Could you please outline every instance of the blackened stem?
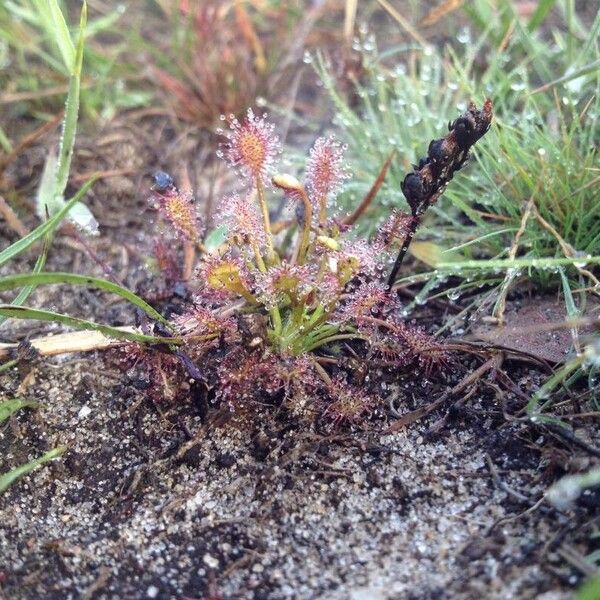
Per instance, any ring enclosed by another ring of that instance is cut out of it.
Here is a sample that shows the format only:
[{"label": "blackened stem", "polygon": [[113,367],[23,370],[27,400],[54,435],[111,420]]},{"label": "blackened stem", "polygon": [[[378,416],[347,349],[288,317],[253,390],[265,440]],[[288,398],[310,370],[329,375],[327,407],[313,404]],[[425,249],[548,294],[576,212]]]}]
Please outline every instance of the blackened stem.
[{"label": "blackened stem", "polygon": [[390,273],[387,283],[388,290],[390,290],[395,282],[400,268],[417,229],[420,223],[420,215],[413,218],[408,231],[405,237],[393,267]]}]

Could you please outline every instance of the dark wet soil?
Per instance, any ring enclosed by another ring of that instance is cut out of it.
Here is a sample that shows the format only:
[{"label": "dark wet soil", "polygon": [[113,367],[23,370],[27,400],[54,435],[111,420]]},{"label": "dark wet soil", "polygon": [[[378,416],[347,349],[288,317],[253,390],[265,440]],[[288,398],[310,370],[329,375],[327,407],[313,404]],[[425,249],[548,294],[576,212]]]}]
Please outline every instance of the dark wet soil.
[{"label": "dark wet soil", "polygon": [[[567,471],[589,468],[594,459],[518,422],[500,424],[493,399],[481,397],[455,413],[442,431],[432,438],[427,432],[439,414],[390,436],[375,431],[324,436],[309,428],[290,429],[260,407],[251,423],[234,423],[220,429],[201,418],[198,410],[187,401],[175,406],[154,405],[102,356],[75,358],[37,370],[26,394],[41,403],[40,410],[18,414],[0,433],[2,472],[61,443],[69,447],[62,459],[22,479],[0,498],[1,585],[6,598],[207,598],[219,592],[221,598],[567,598],[582,576],[560,556],[565,547],[589,553],[599,497],[589,497],[572,509],[560,513],[545,503],[526,513],[543,495],[549,483]],[[584,429],[577,433],[598,446],[598,433]],[[7,393],[17,384],[2,378]]]}]

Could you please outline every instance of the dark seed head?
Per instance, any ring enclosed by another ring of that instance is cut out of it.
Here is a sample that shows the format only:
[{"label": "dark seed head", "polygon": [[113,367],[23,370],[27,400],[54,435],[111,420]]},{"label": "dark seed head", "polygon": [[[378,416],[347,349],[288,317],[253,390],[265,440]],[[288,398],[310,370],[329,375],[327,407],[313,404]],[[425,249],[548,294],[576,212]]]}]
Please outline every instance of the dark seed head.
[{"label": "dark seed head", "polygon": [[435,162],[442,162],[448,157],[448,153],[445,150],[445,137],[437,140],[432,140],[429,146],[428,151],[428,155],[431,160]]},{"label": "dark seed head", "polygon": [[401,185],[401,188],[414,214],[417,212],[422,202],[425,198],[425,193],[422,179],[419,173],[409,173],[405,178]]},{"label": "dark seed head", "polygon": [[455,120],[452,128],[455,134],[455,138],[458,145],[461,149],[469,148],[470,146],[474,144],[477,139],[475,136],[475,119],[468,113]]}]

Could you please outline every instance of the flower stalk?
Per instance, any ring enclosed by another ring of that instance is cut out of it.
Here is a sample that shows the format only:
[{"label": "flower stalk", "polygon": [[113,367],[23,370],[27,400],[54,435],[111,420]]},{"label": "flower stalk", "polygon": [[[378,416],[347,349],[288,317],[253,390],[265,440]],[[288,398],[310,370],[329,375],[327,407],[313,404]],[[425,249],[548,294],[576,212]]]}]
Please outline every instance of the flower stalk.
[{"label": "flower stalk", "polygon": [[469,150],[490,129],[492,118],[492,102],[488,98],[481,109],[477,109],[474,103],[470,103],[466,111],[453,122],[449,124],[447,137],[430,141],[427,157],[421,159],[412,172],[407,175],[401,185],[402,191],[410,207],[413,219],[403,241],[387,282],[388,288],[392,288],[407,251],[426,210],[438,200],[457,171],[463,167],[469,158]]}]

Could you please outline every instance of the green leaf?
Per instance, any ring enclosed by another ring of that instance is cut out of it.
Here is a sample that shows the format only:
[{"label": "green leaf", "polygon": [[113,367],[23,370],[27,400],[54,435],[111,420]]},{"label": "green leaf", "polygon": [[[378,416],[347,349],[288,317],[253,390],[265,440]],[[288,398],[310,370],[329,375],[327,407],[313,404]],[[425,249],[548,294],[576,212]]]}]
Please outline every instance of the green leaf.
[{"label": "green leaf", "polygon": [[[36,274],[41,272],[45,265],[52,236],[49,232],[44,241],[44,245],[42,251],[37,259],[32,272]],[[21,289],[15,298],[11,301],[11,305],[18,306],[22,305],[32,292],[35,287],[31,285],[29,285]],[[0,325],[7,319],[4,317],[0,317]]]},{"label": "green leaf", "polygon": [[0,365],[0,373],[1,373],[8,370],[12,368],[18,364],[18,359],[12,359]]},{"label": "green leaf", "polygon": [[37,468],[37,467],[49,462],[61,455],[67,449],[64,445],[51,450],[40,457],[16,468],[0,476],[0,493],[3,493],[9,487],[19,478]]},{"label": "green leaf", "polygon": [[594,468],[584,473],[572,475],[568,475],[555,482],[545,493],[546,499],[553,505],[561,510],[569,510],[585,490],[600,485],[600,468]]},{"label": "green leaf", "polygon": [[593,265],[600,264],[600,256],[591,256],[587,258],[526,258],[490,260],[471,260],[460,262],[449,262],[445,261],[438,264],[436,268],[452,272],[460,272],[470,270],[488,270],[520,268],[547,269],[570,265],[583,262],[587,265]]},{"label": "green leaf", "polygon": [[[64,206],[65,202],[63,192],[57,193],[57,184],[58,170],[57,157],[55,152],[52,149],[47,155],[36,197],[36,212],[41,221],[46,219],[48,215],[53,216]],[[67,218],[73,223],[83,230],[90,234],[98,234],[98,223],[89,208],[82,203],[78,203],[71,209]]]},{"label": "green leaf", "polygon": [[527,29],[531,32],[534,32],[542,23],[545,19],[548,13],[555,3],[555,0],[539,0],[537,6],[530,19],[527,25]]},{"label": "green leaf", "polygon": [[0,424],[2,423],[19,410],[26,407],[32,408],[36,408],[40,405],[37,402],[29,400],[16,399],[13,399],[1,402],[0,403]]},{"label": "green leaf", "polygon": [[75,48],[73,44],[67,24],[57,0],[46,0],[45,2],[41,2],[36,6],[43,18],[43,24],[47,32],[53,39],[62,57],[65,66],[68,71],[72,71],[76,58]]},{"label": "green leaf", "polygon": [[97,179],[97,177],[93,177],[78,191],[76,195],[67,202],[56,214],[27,235],[11,245],[0,253],[0,266],[4,264],[9,260],[20,254],[26,250],[38,240],[55,229],[70,211],[74,205],[82,199]]},{"label": "green leaf", "polygon": [[574,318],[579,317],[581,313],[576,305],[568,279],[563,269],[565,268],[559,267],[559,272],[561,279],[567,314],[569,318]]},{"label": "green leaf", "polygon": [[208,234],[203,242],[205,247],[210,254],[214,251],[224,243],[228,235],[229,231],[227,225],[219,225]]},{"label": "green leaf", "polygon": [[527,412],[530,419],[542,422],[544,417],[541,413],[555,402],[555,398],[552,392],[574,372],[580,369],[585,361],[585,356],[581,355],[566,363],[551,376],[544,383],[531,397],[527,405]]},{"label": "green leaf", "polygon": [[55,214],[60,208],[56,206],[55,197],[57,170],[57,157],[54,151],[50,149],[45,161],[36,196],[36,210],[38,217],[42,220],[47,219],[47,213],[51,215]]},{"label": "green leaf", "polygon": [[545,91],[557,85],[566,83],[584,76],[590,73],[596,72],[600,67],[600,58],[594,61],[577,69],[571,70],[561,77],[543,85],[531,92],[530,95]]},{"label": "green leaf", "polygon": [[143,343],[155,343],[180,344],[181,340],[177,338],[160,337],[124,331],[118,328],[89,321],[54,312],[26,307],[19,307],[8,305],[0,305],[0,315],[2,315],[13,318],[37,320],[62,323],[79,330],[92,330],[97,331],[110,338],[128,340]]},{"label": "green leaf", "polygon": [[[64,203],[64,193],[67,185],[76,134],[80,99],[80,84],[83,60],[84,40],[84,33],[87,21],[87,5],[84,1],[81,12],[78,42],[71,66],[71,73],[63,123],[61,139],[57,164],[54,168],[56,173],[54,187],[52,191],[52,201],[44,206],[38,205],[38,213],[47,206],[52,216]],[[91,212],[86,207],[76,209],[69,214],[69,218],[90,233],[95,233],[97,229],[97,224]]]},{"label": "green leaf", "polygon": [[87,23],[85,34],[85,38],[87,39],[92,37],[99,33],[107,31],[110,33],[114,28],[114,25],[127,13],[117,8],[114,10],[109,12],[105,15],[97,18]]},{"label": "green leaf", "polygon": [[600,597],[600,576],[596,576],[584,583],[584,585],[577,590],[575,598],[577,600],[598,600]]},{"label": "green leaf", "polygon": [[172,327],[168,320],[140,297],[126,288],[107,280],[88,276],[57,272],[58,273],[45,273],[13,275],[0,278],[0,290],[6,290],[29,286],[35,287],[40,285],[61,284],[90,287],[106,291],[120,296],[144,311],[147,315],[169,327]]},{"label": "green leaf", "polygon": [[460,262],[465,257],[456,251],[445,249],[433,242],[427,241],[416,241],[412,242],[409,248],[409,252],[419,260],[427,265],[435,268],[441,263]]}]

